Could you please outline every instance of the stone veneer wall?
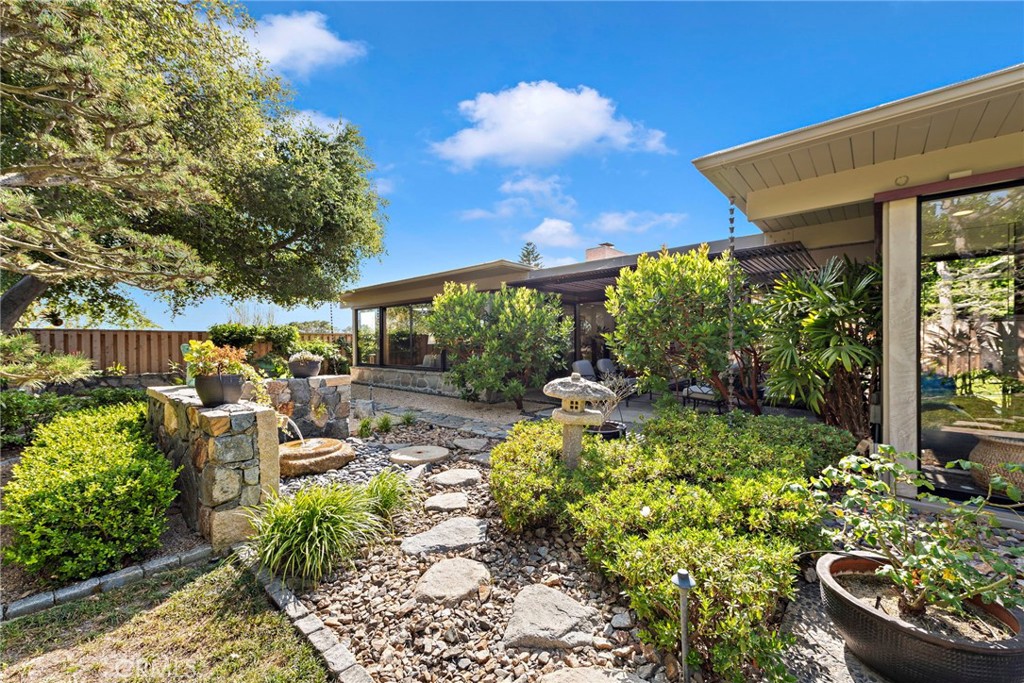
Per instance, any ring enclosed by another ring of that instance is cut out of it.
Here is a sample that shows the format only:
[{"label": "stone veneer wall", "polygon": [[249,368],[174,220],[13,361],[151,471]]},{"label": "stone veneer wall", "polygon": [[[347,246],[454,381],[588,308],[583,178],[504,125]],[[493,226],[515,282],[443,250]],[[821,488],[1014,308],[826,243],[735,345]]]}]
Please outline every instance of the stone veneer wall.
[{"label": "stone veneer wall", "polygon": [[79,391],[97,388],[130,388],[144,391],[148,388],[166,386],[172,384],[175,378],[180,378],[180,374],[174,373],[147,373],[145,374],[108,375],[98,375],[78,380],[71,384],[61,384],[47,385],[44,390],[62,395],[72,394]]},{"label": "stone veneer wall", "polygon": [[358,384],[454,397],[458,398],[460,394],[459,389],[446,382],[447,376],[444,372],[409,369],[373,367],[367,366],[353,366],[351,370],[353,382]]},{"label": "stone veneer wall", "polygon": [[266,387],[272,403],[278,413],[289,416],[297,425],[303,437],[325,437],[343,439],[349,436],[348,423],[350,408],[352,378],[348,375],[326,375],[309,378],[292,378],[267,381]]},{"label": "stone veneer wall", "polygon": [[181,386],[148,388],[148,426],[174,466],[182,468],[176,482],[184,518],[191,528],[198,529],[218,552],[251,535],[251,526],[243,507],[256,505],[279,488],[279,463],[277,418],[274,410],[248,401],[211,408],[203,408],[193,388]]}]

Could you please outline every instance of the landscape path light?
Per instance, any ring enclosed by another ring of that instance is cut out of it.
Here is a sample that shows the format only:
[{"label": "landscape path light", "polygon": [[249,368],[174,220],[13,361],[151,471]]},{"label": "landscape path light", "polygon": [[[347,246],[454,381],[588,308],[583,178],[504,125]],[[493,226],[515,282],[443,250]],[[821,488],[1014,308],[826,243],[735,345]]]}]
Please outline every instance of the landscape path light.
[{"label": "landscape path light", "polygon": [[605,419],[601,411],[586,407],[586,403],[612,400],[615,396],[613,391],[598,383],[583,379],[579,373],[574,372],[570,377],[557,379],[550,382],[543,389],[544,394],[562,400],[562,407],[552,411],[552,419],[563,425],[563,438],[562,461],[570,469],[577,467],[582,449],[582,436],[585,426],[600,426]]},{"label": "landscape path light", "polygon": [[686,569],[678,569],[672,580],[673,584],[679,589],[680,597],[680,623],[681,627],[680,646],[681,650],[680,663],[680,674],[682,683],[690,683],[688,663],[688,593],[697,584]]}]

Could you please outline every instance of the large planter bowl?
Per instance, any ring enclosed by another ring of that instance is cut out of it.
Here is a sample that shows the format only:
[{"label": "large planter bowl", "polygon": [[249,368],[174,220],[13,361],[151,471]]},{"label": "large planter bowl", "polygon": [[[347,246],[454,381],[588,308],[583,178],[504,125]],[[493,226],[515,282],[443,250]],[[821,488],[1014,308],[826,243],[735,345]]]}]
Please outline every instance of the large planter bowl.
[{"label": "large planter bowl", "polygon": [[204,407],[213,407],[224,404],[237,404],[241,397],[244,380],[243,375],[221,375],[199,376],[195,377],[195,390]]},{"label": "large planter bowl", "polygon": [[317,376],[321,368],[321,361],[294,361],[288,363],[289,370],[295,378],[308,378]]},{"label": "large planter bowl", "polygon": [[599,436],[606,440],[623,438],[627,432],[627,424],[617,421],[607,421],[598,426],[585,428],[587,433]]},{"label": "large planter bowl", "polygon": [[1024,442],[1017,438],[1002,436],[996,433],[991,435],[977,434],[978,443],[970,453],[969,460],[982,466],[981,468],[972,468],[970,472],[973,479],[981,487],[987,489],[990,483],[991,473],[999,473],[1006,481],[1024,489],[1024,472],[1011,472],[1002,466],[1007,463],[1018,464],[1024,464]]},{"label": "large planter bowl", "polygon": [[872,608],[846,591],[833,577],[837,574],[874,574],[881,560],[866,556],[851,556],[827,554],[819,559],[816,566],[824,609],[844,639],[851,652],[868,666],[897,683],[1024,683],[1024,636],[1021,632],[1024,616],[1021,610],[1004,608],[996,604],[986,605],[978,601],[973,603],[1008,626],[1017,635],[997,642],[976,642],[940,636]]}]

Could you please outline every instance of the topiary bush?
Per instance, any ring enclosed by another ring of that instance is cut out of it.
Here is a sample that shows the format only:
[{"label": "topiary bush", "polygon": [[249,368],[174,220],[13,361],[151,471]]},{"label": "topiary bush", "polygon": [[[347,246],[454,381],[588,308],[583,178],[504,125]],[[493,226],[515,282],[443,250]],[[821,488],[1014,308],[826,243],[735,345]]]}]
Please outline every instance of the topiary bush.
[{"label": "topiary bush", "polygon": [[237,323],[223,323],[212,325],[209,329],[209,339],[217,346],[229,346],[237,348],[247,348],[256,342],[260,332],[260,328],[253,325],[245,325]]},{"label": "topiary bush", "polygon": [[91,407],[139,402],[145,401],[145,395],[142,391],[126,388],[98,388],[71,395],[60,395],[46,390],[36,395],[14,390],[0,392],[0,444],[4,447],[25,445],[31,441],[34,431],[39,425],[46,424],[58,415]]},{"label": "topiary bush", "polygon": [[6,488],[0,521],[12,530],[12,542],[5,552],[6,558],[33,573],[60,580],[87,577],[121,567],[124,559],[159,545],[159,538],[166,526],[165,512],[175,495],[173,485],[177,473],[144,430],[145,408],[141,403],[88,409],[62,416],[37,429],[35,441],[23,453]]}]

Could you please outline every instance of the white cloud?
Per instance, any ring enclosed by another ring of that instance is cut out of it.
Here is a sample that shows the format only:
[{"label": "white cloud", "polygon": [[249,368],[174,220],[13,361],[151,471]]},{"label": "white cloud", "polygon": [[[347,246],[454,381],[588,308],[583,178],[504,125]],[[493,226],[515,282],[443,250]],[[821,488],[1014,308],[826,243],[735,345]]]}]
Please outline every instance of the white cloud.
[{"label": "white cloud", "polygon": [[545,218],[537,227],[523,235],[524,240],[535,242],[538,246],[559,247],[572,247],[580,244],[580,237],[575,231],[572,223],[564,220],[552,218]]},{"label": "white cloud", "polygon": [[289,14],[267,14],[257,21],[255,32],[249,39],[271,67],[303,77],[318,68],[330,65],[342,65],[366,55],[367,49],[363,42],[342,40],[328,28],[326,15],[312,11],[301,12],[297,11]]},{"label": "white cloud", "polygon": [[333,117],[323,112],[316,110],[299,110],[295,112],[294,117],[298,122],[311,124],[313,126],[326,132],[333,132],[335,127],[340,123],[344,126],[345,120],[338,117]]},{"label": "white cloud", "polygon": [[683,213],[663,213],[627,211],[628,212],[606,212],[601,214],[588,226],[599,231],[609,233],[623,232],[642,233],[654,227],[664,226],[669,227],[677,225],[686,219],[687,215]]},{"label": "white cloud", "polygon": [[577,258],[569,257],[554,257],[542,256],[542,260],[544,267],[555,267],[573,264],[578,262]]},{"label": "white cloud", "polygon": [[547,80],[529,83],[522,82],[513,88],[494,93],[482,93],[459,104],[459,111],[473,125],[432,146],[436,154],[460,167],[469,168],[484,160],[490,160],[501,165],[518,167],[551,164],[577,153],[601,149],[634,150],[663,153],[670,152],[664,142],[665,133],[616,116],[616,103],[586,85],[569,90]]},{"label": "white cloud", "polygon": [[499,187],[499,191],[505,194],[529,196],[534,203],[562,215],[571,215],[576,207],[576,199],[564,193],[564,181],[559,175],[553,175],[543,178],[531,174],[526,174],[507,180]]},{"label": "white cloud", "polygon": [[394,192],[396,184],[395,180],[391,178],[376,178],[375,180],[376,190],[379,195],[389,195]]},{"label": "white cloud", "polygon": [[529,213],[532,207],[529,201],[520,197],[516,197],[496,202],[491,210],[478,208],[465,210],[460,213],[460,219],[465,220],[505,219],[520,215]]}]

